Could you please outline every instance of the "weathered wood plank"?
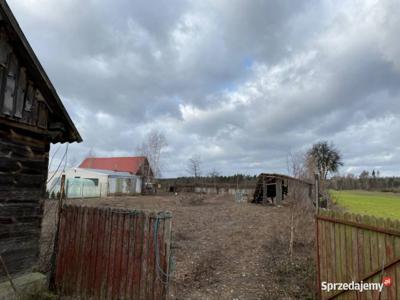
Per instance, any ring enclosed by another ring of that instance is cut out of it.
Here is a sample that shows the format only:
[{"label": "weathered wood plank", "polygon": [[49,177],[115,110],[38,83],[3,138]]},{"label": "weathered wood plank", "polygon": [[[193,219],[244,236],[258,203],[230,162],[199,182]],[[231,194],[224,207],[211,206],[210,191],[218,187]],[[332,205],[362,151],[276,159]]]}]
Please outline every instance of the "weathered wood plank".
[{"label": "weathered wood plank", "polygon": [[101,282],[104,271],[103,267],[104,247],[105,239],[106,214],[104,210],[99,210],[98,221],[98,225],[96,243],[96,252],[95,269],[93,273],[94,277],[93,282],[93,294],[95,298],[100,298],[101,290]]},{"label": "weathered wood plank", "polygon": [[127,283],[129,276],[128,277],[129,266],[128,268],[130,253],[129,249],[131,246],[131,241],[130,236],[134,234],[131,232],[130,221],[133,219],[132,216],[124,215],[122,228],[123,228],[122,232],[121,241],[121,258],[120,277],[121,279],[118,294],[118,298],[122,299],[126,298]]},{"label": "weathered wood plank", "polygon": [[[394,276],[393,281],[395,284],[396,294],[396,298],[399,299],[400,297],[400,264],[397,264],[395,267],[395,278]],[[400,257],[400,237],[395,237],[394,246],[394,253],[396,257]],[[400,230],[400,221],[398,220],[394,221],[393,222],[393,227],[398,230]]]},{"label": "weathered wood plank", "polygon": [[346,253],[346,229],[346,225],[340,224],[339,227],[340,239],[339,237],[340,247],[341,269],[340,272],[341,270],[340,282],[348,282],[348,261]]},{"label": "weathered wood plank", "polygon": [[34,94],[35,90],[33,85],[31,81],[30,83],[29,81],[26,93],[24,109],[23,113],[22,122],[30,124],[30,125],[34,125],[36,120],[36,106],[34,98]]},{"label": "weathered wood plank", "polygon": [[111,258],[110,250],[111,248],[112,224],[112,214],[111,209],[107,209],[105,219],[106,219],[105,224],[105,228],[103,258],[103,271],[101,281],[101,299],[103,299],[107,297],[108,291],[108,274],[110,270],[109,265],[109,261]]},{"label": "weathered wood plank", "polygon": [[37,126],[42,129],[47,129],[48,127],[48,110],[46,104],[42,101],[38,101],[38,117]]},{"label": "weathered wood plank", "polygon": [[22,175],[35,174],[46,175],[48,166],[46,160],[39,161],[27,160],[23,160],[11,158],[5,159],[4,158],[0,160],[0,171],[10,175]]},{"label": "weathered wood plank", "polygon": [[90,267],[91,256],[92,246],[92,234],[94,230],[93,226],[94,218],[93,209],[85,206],[85,212],[86,218],[84,226],[85,228],[84,249],[82,258],[83,258],[81,270],[82,274],[80,283],[81,291],[79,294],[85,297],[89,295],[88,281],[90,273],[94,271]]},{"label": "weathered wood plank", "polygon": [[12,127],[12,124],[6,123],[0,117],[1,122],[0,123],[0,140],[12,141],[14,143],[18,145],[25,146],[35,147],[37,149],[41,149],[41,151],[48,152],[49,142],[43,134],[43,132],[34,134],[23,130],[23,129]]},{"label": "weathered wood plank", "polygon": [[15,101],[15,105],[14,116],[19,119],[23,118],[22,117],[24,105],[25,95],[27,83],[27,79],[26,70],[24,67],[20,67],[16,90]]},{"label": "weathered wood plank", "polygon": [[[371,249],[370,245],[371,241],[370,232],[369,230],[363,230],[363,260],[364,272],[363,276],[364,276],[372,271],[371,264]],[[368,216],[363,216],[362,221],[363,225],[364,224],[370,225],[370,217]],[[371,296],[369,293],[366,293],[366,299],[370,300]]]},{"label": "weathered wood plank", "polygon": [[34,222],[28,223],[17,222],[12,224],[1,224],[0,229],[0,244],[4,242],[4,243],[11,239],[24,238],[28,237],[33,236],[40,233],[40,222],[39,222],[35,220]]},{"label": "weathered wood plank", "polygon": [[15,187],[9,187],[9,189],[3,188],[2,190],[0,187],[0,203],[4,204],[5,203],[25,203],[38,202],[42,194],[42,191],[37,187],[30,187],[22,189]]},{"label": "weathered wood plank", "polygon": [[112,293],[114,284],[115,268],[115,257],[117,249],[117,236],[116,234],[118,230],[118,216],[115,211],[112,211],[111,221],[112,225],[111,228],[110,249],[109,269],[107,283],[108,281],[107,288],[107,296],[110,300],[112,297]]},{"label": "weathered wood plank", "polygon": [[[385,235],[385,249],[386,257],[387,261],[392,261],[395,257],[395,244],[394,237],[390,235]],[[397,298],[396,297],[396,289],[394,285],[390,286],[392,287],[386,287],[387,295],[388,299],[392,300],[399,299]],[[385,272],[390,278],[394,279],[396,274],[395,271],[395,267],[390,267]],[[387,219],[383,221],[384,228],[389,229],[394,227],[390,226],[392,225],[391,220]]]},{"label": "weathered wood plank", "polygon": [[5,191],[12,190],[12,188],[36,188],[40,187],[43,188],[45,187],[46,179],[46,175],[44,174],[39,174],[33,175],[29,174],[22,174],[16,175],[0,173],[0,191]]},{"label": "weathered wood plank", "polygon": [[141,212],[136,218],[136,224],[134,252],[134,265],[137,266],[133,271],[132,294],[134,299],[139,299],[142,288],[141,284],[143,284],[141,279],[145,271],[143,271],[143,267],[142,260],[144,252],[143,253],[144,241],[145,235],[144,234],[146,229],[145,228],[146,216]]},{"label": "weathered wood plank", "polygon": [[328,281],[329,279],[329,268],[327,267],[327,263],[325,245],[327,245],[326,238],[325,228],[326,228],[325,222],[320,220],[316,220],[317,225],[319,245],[317,245],[318,249],[317,248],[318,252],[317,254],[319,258],[319,262],[320,280],[318,283],[320,285],[316,288],[320,291],[320,287],[321,281]]},{"label": "weathered wood plank", "polygon": [[[341,272],[342,267],[341,264],[340,240],[340,225],[336,223],[332,224],[331,235],[331,239],[332,239],[331,243],[333,243],[334,248],[332,253],[335,258],[335,260],[334,258],[335,264],[333,266],[335,282],[340,282]],[[330,216],[334,218],[336,217],[336,216],[335,212],[331,212]]]},{"label": "weathered wood plank", "polygon": [[80,246],[79,249],[79,253],[77,256],[77,262],[78,260],[79,264],[77,267],[77,274],[76,294],[79,295],[85,295],[85,292],[83,286],[84,270],[86,259],[86,254],[88,242],[88,237],[87,239],[88,231],[88,211],[87,207],[83,206],[81,209],[82,218],[81,227],[81,234],[79,242]]},{"label": "weathered wood plank", "polygon": [[37,159],[44,159],[48,158],[48,152],[43,149],[44,144],[40,147],[36,147],[27,145],[21,142],[16,141],[12,141],[3,139],[0,139],[0,158],[32,159],[32,160]]},{"label": "weathered wood plank", "polygon": [[9,58],[7,64],[8,66],[7,71],[7,75],[5,85],[3,102],[2,113],[7,116],[13,116],[14,112],[15,104],[14,93],[15,93],[17,77],[18,75],[19,63],[15,54],[10,52]]},{"label": "weathered wood plank", "polygon": [[[381,255],[378,248],[378,233],[376,232],[370,231],[370,253],[371,269],[374,270],[378,269],[381,265],[380,263],[380,259]],[[375,226],[379,226],[377,222],[377,218],[371,216],[370,221],[370,225]],[[378,296],[379,298],[379,292],[377,291],[372,291],[370,292],[371,296],[370,299],[377,299]],[[378,275],[373,277],[370,281],[371,282],[380,282],[380,275]]]},{"label": "weathered wood plank", "polygon": [[93,270],[87,275],[87,295],[93,295],[94,291],[94,286],[96,270],[96,264],[98,251],[97,246],[99,237],[100,227],[99,218],[100,220],[100,214],[101,210],[91,208],[93,221],[91,229],[92,235],[91,239],[91,243],[89,255],[89,270]]},{"label": "weathered wood plank", "polygon": [[[386,241],[385,234],[382,233],[378,233],[378,239],[379,259],[379,263],[381,267],[387,263],[388,262],[387,258],[386,249]],[[378,220],[377,218],[377,226],[381,228],[385,228],[385,223],[383,219],[379,218]],[[380,296],[382,300],[383,299],[388,299],[387,291],[388,290],[384,288]],[[380,274],[376,277],[376,281],[379,282],[381,281],[381,274]]]},{"label": "weathered wood plank", "polygon": [[114,259],[115,265],[114,263],[113,281],[112,292],[113,298],[120,298],[120,285],[122,280],[121,271],[121,265],[123,253],[123,247],[124,239],[123,241],[124,223],[124,219],[125,215],[117,213],[115,238],[115,246]]},{"label": "weathered wood plank", "polygon": [[142,241],[142,255],[141,259],[142,261],[141,267],[140,282],[140,292],[139,299],[143,300],[147,299],[147,289],[146,291],[147,285],[147,279],[148,265],[147,267],[149,252],[149,245],[148,241],[149,233],[149,218],[146,214],[143,219],[143,223],[142,234],[143,232]]},{"label": "weathered wood plank", "polygon": [[155,252],[154,237],[155,233],[154,230],[154,226],[155,220],[153,216],[149,218],[148,248],[147,273],[147,284],[146,291],[147,299],[150,299],[149,300],[153,299],[153,292],[155,279]]}]

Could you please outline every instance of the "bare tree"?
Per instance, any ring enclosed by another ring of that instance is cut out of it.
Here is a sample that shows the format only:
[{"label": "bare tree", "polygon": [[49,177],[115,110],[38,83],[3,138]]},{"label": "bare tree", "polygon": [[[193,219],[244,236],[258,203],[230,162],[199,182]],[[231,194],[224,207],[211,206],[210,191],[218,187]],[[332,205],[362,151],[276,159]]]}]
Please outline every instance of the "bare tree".
[{"label": "bare tree", "polygon": [[298,152],[294,153],[290,153],[287,157],[287,164],[288,174],[289,174],[294,177],[300,179],[305,179],[308,177],[307,168],[307,154],[306,154],[302,152]]},{"label": "bare tree", "polygon": [[[287,222],[290,224],[289,243],[288,251],[289,253],[289,259],[291,263],[293,262],[294,248],[294,244],[296,240],[305,240],[308,242],[312,242],[313,235],[309,233],[312,232],[313,226],[312,226],[314,218],[313,217],[314,209],[307,190],[305,189],[303,184],[297,181],[293,181],[290,185],[288,193],[288,198],[291,209],[290,218]],[[298,153],[288,155],[287,159],[288,173],[298,179],[304,179],[307,177],[308,155],[300,152]]]},{"label": "bare tree", "polygon": [[201,176],[201,158],[197,155],[191,157],[188,162],[187,171],[190,175],[196,178]]},{"label": "bare tree", "polygon": [[212,178],[215,178],[220,176],[220,172],[219,172],[215,169],[214,169],[210,172],[209,172],[208,176]]},{"label": "bare tree", "polygon": [[[162,151],[168,144],[165,135],[161,132],[155,129],[154,129],[148,133],[145,138],[141,145],[137,146],[137,152],[141,155],[147,157],[151,168],[153,172],[154,177],[158,178],[161,177],[162,161],[161,159]],[[148,173],[147,176],[151,176]],[[147,171],[150,172],[150,170]]]},{"label": "bare tree", "polygon": [[216,182],[217,178],[221,175],[220,174],[215,168],[207,175],[212,178],[214,187],[215,189],[217,185],[216,186]]}]

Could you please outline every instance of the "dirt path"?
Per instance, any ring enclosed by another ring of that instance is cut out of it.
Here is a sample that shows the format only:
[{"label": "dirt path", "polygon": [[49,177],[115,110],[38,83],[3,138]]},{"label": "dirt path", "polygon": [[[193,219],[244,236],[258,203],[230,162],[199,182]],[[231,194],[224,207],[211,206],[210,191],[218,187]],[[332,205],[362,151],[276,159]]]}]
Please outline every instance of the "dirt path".
[{"label": "dirt path", "polygon": [[287,251],[276,247],[274,243],[288,219],[287,208],[266,207],[245,203],[237,203],[229,196],[214,196],[181,195],[177,196],[154,196],[88,200],[84,200],[86,205],[99,205],[161,210],[170,210],[173,214],[173,231],[172,252],[175,262],[174,274],[171,289],[172,299],[294,299],[284,292],[285,288],[280,285],[276,267],[273,263],[275,256],[275,251]]}]

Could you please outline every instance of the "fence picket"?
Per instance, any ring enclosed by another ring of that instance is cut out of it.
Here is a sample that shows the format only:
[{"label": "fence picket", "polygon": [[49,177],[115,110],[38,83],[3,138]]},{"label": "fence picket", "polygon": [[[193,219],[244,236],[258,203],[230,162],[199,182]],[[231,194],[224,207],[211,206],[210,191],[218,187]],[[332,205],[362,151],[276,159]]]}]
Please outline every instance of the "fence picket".
[{"label": "fence picket", "polygon": [[[381,265],[380,264],[380,258],[381,256],[379,252],[379,238],[378,240],[379,233],[371,231],[373,232],[370,233],[371,237],[371,242],[370,246],[371,250],[370,258],[371,262],[371,269],[374,270],[378,269]],[[379,298],[379,292],[377,291],[371,291],[371,299],[375,299]],[[379,226],[377,220],[377,218],[373,217],[375,218],[371,218],[371,225],[375,226]],[[370,281],[371,282],[379,282],[379,275],[375,275]]]},{"label": "fence picket", "polygon": [[[396,264],[395,269],[395,275],[393,279],[394,284],[396,291],[396,299],[399,299],[400,297],[400,264]],[[400,237],[395,237],[395,242],[394,249],[395,257],[400,257]],[[400,221],[398,220],[394,221],[393,220],[394,228],[398,230],[400,229]]]},{"label": "fence picket", "polygon": [[[394,257],[395,259],[394,252],[394,237],[391,235],[385,235],[386,243],[386,247],[385,252],[386,250],[386,256],[388,261],[393,261]],[[388,299],[392,299],[395,300],[396,298],[396,294],[394,285],[390,286],[392,287],[386,287],[385,289],[387,292]],[[388,268],[386,273],[389,277],[394,278],[395,274],[395,266],[391,266],[393,267]],[[386,219],[385,221],[384,219],[385,227],[386,229],[392,228],[392,223],[390,219]],[[382,279],[379,281],[382,282]]]},{"label": "fence picket", "polygon": [[[338,277],[336,272],[337,268],[336,262],[337,264],[337,258],[335,244],[335,223],[333,226],[329,226],[330,237],[330,254],[332,259],[331,272],[332,275],[331,280]],[[334,216],[333,212],[328,212],[328,216],[330,217],[334,217]],[[333,294],[333,292],[330,293]]]},{"label": "fence picket", "polygon": [[[366,274],[372,271],[371,264],[371,238],[370,231],[366,230],[363,230],[363,259],[364,271]],[[365,215],[363,217],[362,215],[362,220],[363,224],[371,225],[370,217]],[[366,291],[368,292],[363,293],[363,298],[367,300],[372,300],[372,295],[370,291]],[[368,280],[368,282],[372,282],[372,280]]]},{"label": "fence picket", "polygon": [[[318,233],[319,235],[318,240],[319,244],[317,245],[318,264],[319,263],[318,269],[320,273],[325,272],[322,274],[320,274],[320,278],[325,278],[329,282],[330,275],[329,272],[330,268],[327,265],[328,260],[325,258],[329,255],[324,255],[325,253],[324,252],[325,248],[320,246],[319,245],[326,245],[327,241],[330,241],[327,237],[327,227],[324,222],[318,222],[318,220],[316,221],[316,225],[318,228]],[[317,284],[319,285],[317,288],[319,292],[321,287],[321,282],[318,281]]]},{"label": "fence picket", "polygon": [[[343,225],[344,230],[344,234],[343,234],[345,242],[345,251],[343,255],[346,257],[346,263],[347,269],[346,267],[344,282],[350,282],[355,279],[353,278],[354,272],[353,258],[354,258],[352,254],[352,237],[351,228],[352,227]],[[347,293],[345,299],[354,299],[354,294],[352,291],[351,293]],[[345,213],[343,217],[344,219],[345,220],[350,221],[350,215],[349,213]]]}]

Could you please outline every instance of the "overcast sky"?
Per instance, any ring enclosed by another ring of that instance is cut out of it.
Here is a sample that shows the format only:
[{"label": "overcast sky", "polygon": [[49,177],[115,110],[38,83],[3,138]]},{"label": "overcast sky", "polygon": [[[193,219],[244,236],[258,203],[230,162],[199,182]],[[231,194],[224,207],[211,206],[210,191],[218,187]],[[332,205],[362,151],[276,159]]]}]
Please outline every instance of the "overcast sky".
[{"label": "overcast sky", "polygon": [[[83,143],[70,145],[69,156],[79,163],[92,147],[97,156],[131,156],[145,134],[152,129],[159,129],[166,135],[169,145],[165,152],[164,177],[187,175],[185,170],[189,156],[198,155],[203,159],[203,174],[214,168],[224,174],[242,173],[255,174],[262,171],[287,173],[287,154],[304,151],[319,140],[332,141],[342,153],[345,165],[340,171],[358,173],[362,170],[379,169],[383,175],[400,174],[400,1],[390,0],[371,1],[215,0],[188,1],[180,0],[113,0],[7,0],[24,32],[52,81],[83,138]],[[62,154],[60,149],[54,161]]]}]

